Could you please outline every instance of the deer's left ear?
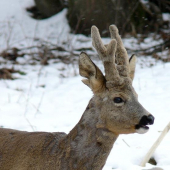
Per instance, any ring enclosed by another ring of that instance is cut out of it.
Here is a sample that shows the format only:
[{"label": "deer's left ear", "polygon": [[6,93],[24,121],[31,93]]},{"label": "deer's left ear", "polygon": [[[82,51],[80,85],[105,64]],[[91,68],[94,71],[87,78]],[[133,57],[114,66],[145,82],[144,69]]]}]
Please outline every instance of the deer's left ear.
[{"label": "deer's left ear", "polygon": [[102,92],[100,91],[104,90],[105,86],[105,78],[102,73],[100,69],[95,65],[86,53],[82,52],[80,55],[79,62],[79,72],[81,76],[86,78],[88,79],[83,79],[82,82],[91,88],[94,93],[98,92]]},{"label": "deer's left ear", "polygon": [[135,73],[136,61],[137,60],[136,55],[133,54],[130,58],[129,61],[129,73],[130,77],[132,80],[133,81]]}]

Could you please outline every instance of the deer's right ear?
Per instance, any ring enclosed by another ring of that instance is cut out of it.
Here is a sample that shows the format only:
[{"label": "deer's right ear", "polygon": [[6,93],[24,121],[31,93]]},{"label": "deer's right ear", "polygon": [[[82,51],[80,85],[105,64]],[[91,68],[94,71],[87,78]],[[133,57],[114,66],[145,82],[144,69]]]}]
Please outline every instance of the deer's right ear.
[{"label": "deer's right ear", "polygon": [[94,93],[98,92],[102,92],[100,91],[104,90],[105,86],[105,78],[102,73],[100,69],[95,65],[86,53],[82,52],[80,55],[79,62],[79,72],[81,76],[86,78],[88,79],[83,79],[82,82],[91,88]]},{"label": "deer's right ear", "polygon": [[130,77],[132,80],[133,82],[135,72],[136,62],[137,58],[136,60],[136,55],[133,54],[130,58],[129,61],[129,67],[130,71],[129,69]]}]

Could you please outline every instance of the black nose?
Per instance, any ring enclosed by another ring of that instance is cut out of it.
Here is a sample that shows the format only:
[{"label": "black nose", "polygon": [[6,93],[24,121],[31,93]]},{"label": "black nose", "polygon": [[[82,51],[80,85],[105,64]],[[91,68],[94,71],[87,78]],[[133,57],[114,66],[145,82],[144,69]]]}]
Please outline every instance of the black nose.
[{"label": "black nose", "polygon": [[150,116],[147,116],[147,120],[150,125],[154,123],[154,117],[152,115],[148,115]]},{"label": "black nose", "polygon": [[151,115],[146,116],[146,115],[142,117],[139,123],[141,125],[150,125],[154,123],[154,117]]}]

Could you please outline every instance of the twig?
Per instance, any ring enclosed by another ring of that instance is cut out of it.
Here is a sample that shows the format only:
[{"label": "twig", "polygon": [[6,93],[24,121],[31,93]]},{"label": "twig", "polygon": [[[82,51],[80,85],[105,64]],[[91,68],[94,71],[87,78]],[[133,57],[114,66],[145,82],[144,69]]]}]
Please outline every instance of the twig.
[{"label": "twig", "polygon": [[32,83],[31,82],[29,89],[26,100],[26,105],[25,109],[24,116],[26,116],[27,109],[29,101],[30,93],[32,87]]},{"label": "twig", "polygon": [[[140,1],[137,1],[135,5],[134,6],[134,7],[131,11],[131,12],[128,16],[122,28],[122,34],[124,34],[124,31],[126,26],[130,20],[132,15],[133,15],[138,6]],[[122,14],[124,14],[123,12]],[[123,10],[122,9],[122,11],[123,11]],[[125,17],[126,19],[126,16]]]},{"label": "twig", "polygon": [[[153,52],[157,52],[161,51],[162,47],[165,47],[163,48],[170,46],[170,40],[166,40],[168,41],[164,41],[163,43],[158,44],[154,46],[152,46],[148,48],[136,50],[131,49],[127,48],[126,49],[133,52],[144,52],[149,55],[155,53]],[[154,50],[151,50],[152,49]]]},{"label": "twig", "polygon": [[159,145],[165,136],[168,132],[170,128],[170,121],[168,124],[164,129],[156,141],[152,146],[144,158],[140,165],[140,166],[144,167],[145,165],[149,160],[153,154],[156,149]]},{"label": "twig", "polygon": [[11,38],[13,31],[14,26],[11,26],[13,25],[9,22],[11,21],[6,22],[8,23],[9,34],[6,40],[7,45],[7,49],[11,46],[9,45],[10,43]]},{"label": "twig", "polygon": [[125,144],[129,147],[130,147],[124,139],[122,139]]},{"label": "twig", "polygon": [[39,109],[43,100],[44,94],[45,92],[43,90],[43,92],[38,105],[36,110],[35,117],[39,111],[40,113]]},{"label": "twig", "polygon": [[32,125],[29,120],[25,117],[26,120],[30,126],[33,132],[34,131],[35,131],[34,127]]},{"label": "twig", "polygon": [[40,78],[42,71],[42,70],[44,67],[45,66],[41,66],[38,73],[37,84],[36,86],[38,87]]}]

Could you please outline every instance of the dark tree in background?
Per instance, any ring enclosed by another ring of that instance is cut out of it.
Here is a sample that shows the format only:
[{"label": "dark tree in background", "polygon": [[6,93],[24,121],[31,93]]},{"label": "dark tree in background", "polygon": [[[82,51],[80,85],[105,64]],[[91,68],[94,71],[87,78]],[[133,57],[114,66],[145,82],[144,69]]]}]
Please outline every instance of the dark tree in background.
[{"label": "dark tree in background", "polygon": [[149,2],[151,2],[157,5],[158,7],[161,11],[161,12],[168,13],[170,12],[170,0],[149,0]]},{"label": "dark tree in background", "polygon": [[90,29],[92,25],[96,25],[100,30],[102,34],[108,36],[108,26],[115,23],[118,27],[122,36],[126,33],[131,33],[134,35],[137,33],[144,34],[150,32],[158,32],[159,28],[163,25],[161,10],[155,3],[151,2],[143,3],[139,0],[105,0],[107,1],[99,0],[69,0],[68,3],[68,15],[67,15],[69,23],[73,33],[81,33],[86,35],[90,35]]},{"label": "dark tree in background", "polygon": [[110,0],[34,0],[36,5],[34,9],[34,13],[33,17],[39,19],[47,18],[61,11],[64,7],[68,7],[68,12],[67,16],[69,24],[71,28],[71,32],[77,34],[81,34],[90,35],[90,29],[92,25],[96,25],[99,29],[103,37],[104,36],[108,36],[109,33],[108,30],[109,25],[114,24],[118,27],[122,36],[126,35],[126,33],[131,33],[134,37],[138,34],[142,34],[146,35],[149,33],[158,33],[162,29],[168,29],[170,24],[162,20],[162,13],[170,13],[170,0]]}]

